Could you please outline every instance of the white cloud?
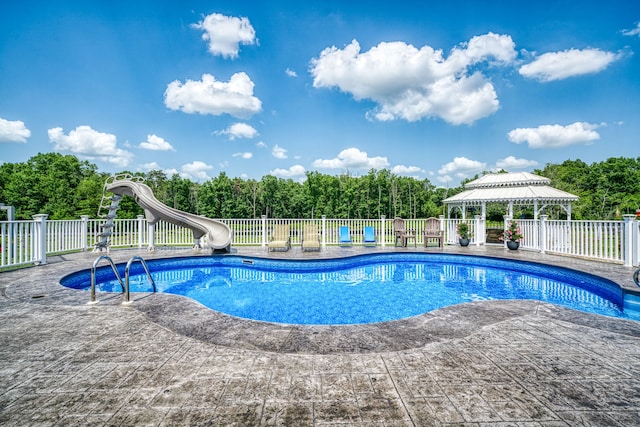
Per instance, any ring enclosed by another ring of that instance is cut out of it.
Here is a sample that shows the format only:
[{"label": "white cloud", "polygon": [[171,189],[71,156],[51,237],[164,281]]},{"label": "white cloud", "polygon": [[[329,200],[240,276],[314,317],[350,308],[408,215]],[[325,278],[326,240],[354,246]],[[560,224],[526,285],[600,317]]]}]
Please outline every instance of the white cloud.
[{"label": "white cloud", "polygon": [[139,147],[143,149],[158,151],[175,151],[171,144],[162,138],[157,136],[154,134],[149,136],[148,134],[147,141],[139,144]]},{"label": "white cloud", "polygon": [[139,168],[143,170],[149,171],[156,170],[162,170],[157,162],[148,162],[150,163],[145,163],[140,165]]},{"label": "white cloud", "polygon": [[[486,163],[480,162],[475,160],[471,160],[465,157],[455,157],[453,161],[445,164],[439,169],[438,174],[443,177],[446,176],[454,175],[459,178],[463,178],[470,175],[480,172],[486,168]],[[442,182],[448,182],[447,180]]]},{"label": "white cloud", "polygon": [[533,160],[529,160],[521,158],[516,158],[513,156],[508,156],[507,158],[501,159],[496,162],[496,167],[499,169],[504,169],[508,171],[512,169],[521,169],[533,167],[539,164],[538,162]]},{"label": "white cloud", "polygon": [[398,175],[413,175],[425,172],[420,168],[416,166],[411,166],[397,165],[392,168],[391,167],[391,172]]},{"label": "white cloud", "polygon": [[286,74],[291,77],[297,77],[297,73],[295,71],[288,68],[285,71]]},{"label": "white cloud", "polygon": [[229,139],[233,140],[237,138],[245,138],[250,139],[255,137],[259,135],[256,129],[249,125],[245,123],[234,123],[225,130],[216,132],[217,135],[229,135]]},{"label": "white cloud", "polygon": [[538,57],[532,62],[523,66],[519,69],[519,73],[525,77],[535,79],[544,82],[548,82],[586,74],[590,74],[599,72],[605,69],[611,63],[621,58],[621,55],[596,49],[570,49],[563,51],[546,53]]},{"label": "white cloud", "polygon": [[265,148],[268,146],[262,141],[258,141],[260,142],[256,143],[256,147],[259,148]]},{"label": "white cloud", "polygon": [[195,113],[217,115],[227,114],[239,118],[247,118],[262,110],[262,103],[258,98],[253,96],[254,84],[246,73],[241,72],[233,74],[228,83],[217,81],[212,74],[203,74],[201,81],[187,80],[184,84],[177,80],[170,83],[165,92],[165,105],[172,110],[178,110],[191,114]]},{"label": "white cloud", "polygon": [[440,182],[444,183],[448,183],[454,180],[453,179],[450,175],[441,175],[443,176],[438,176],[436,179]]},{"label": "white cloud", "polygon": [[318,159],[313,161],[312,166],[317,168],[334,169],[362,169],[366,170],[373,169],[382,169],[387,167],[389,163],[386,157],[368,157],[368,154],[356,148],[349,148],[342,151],[333,159]]},{"label": "white cloud", "polygon": [[630,30],[623,30],[622,33],[623,35],[628,36],[634,36],[636,35],[640,37],[640,22],[638,22],[635,28]]},{"label": "white cloud", "polygon": [[305,168],[301,165],[294,165],[287,169],[282,169],[280,168],[270,171],[269,174],[275,176],[285,178],[303,178],[306,172]]},{"label": "white cloud", "polygon": [[243,159],[251,159],[253,156],[254,155],[250,152],[240,152],[232,154],[232,157],[240,157]]},{"label": "white cloud", "polygon": [[319,56],[311,60],[311,71],[316,89],[336,87],[346,93],[350,93],[356,100],[369,99],[377,103],[377,108],[367,114],[369,118],[381,121],[400,119],[415,121],[427,117],[438,117],[452,124],[470,124],[477,120],[492,114],[498,109],[499,103],[493,86],[482,73],[470,71],[474,64],[493,61],[499,64],[508,64],[514,61],[517,55],[511,36],[490,33],[474,37],[469,42],[453,48],[448,57],[444,58],[442,50],[436,50],[427,45],[419,49],[403,42],[380,43],[362,54],[358,41],[354,40],[342,50],[334,47],[324,49]]},{"label": "white cloud", "polygon": [[285,148],[280,147],[276,144],[272,149],[272,153],[273,157],[280,159],[285,159],[289,156],[286,154],[288,150],[284,149]]},{"label": "white cloud", "polygon": [[232,58],[238,58],[239,44],[248,45],[252,45],[256,42],[254,29],[249,21],[246,17],[239,18],[226,16],[216,13],[205,16],[203,20],[196,24],[192,24],[192,28],[203,30],[202,40],[209,41],[209,52],[215,55]]},{"label": "white cloud", "polygon": [[22,143],[26,143],[28,138],[31,136],[31,131],[25,127],[24,122],[20,121],[11,121],[1,118],[0,119],[0,143],[7,142]]},{"label": "white cloud", "polygon": [[594,130],[601,126],[584,122],[576,122],[568,126],[554,125],[542,125],[536,128],[517,128],[507,133],[508,140],[518,144],[526,142],[530,148],[554,148],[563,147],[571,145],[587,145],[600,138],[600,134]]},{"label": "white cloud", "polygon": [[180,175],[182,178],[203,181],[210,179],[210,178],[206,172],[214,168],[212,166],[200,161],[195,161],[188,164],[182,165]]},{"label": "white cloud", "polygon": [[96,131],[89,126],[79,126],[74,130],[70,131],[68,135],[65,135],[61,127],[52,128],[48,130],[48,135],[56,150],[63,151],[69,151],[81,158],[92,161],[99,161],[111,164],[120,167],[124,167],[128,165],[132,158],[133,154],[117,147],[117,140],[115,135]]}]

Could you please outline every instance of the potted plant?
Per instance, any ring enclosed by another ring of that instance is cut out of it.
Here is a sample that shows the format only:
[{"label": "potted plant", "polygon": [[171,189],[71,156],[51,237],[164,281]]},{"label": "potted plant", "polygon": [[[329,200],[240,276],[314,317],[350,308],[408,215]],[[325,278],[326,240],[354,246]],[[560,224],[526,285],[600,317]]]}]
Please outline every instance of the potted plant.
[{"label": "potted plant", "polygon": [[502,240],[507,242],[507,247],[512,250],[516,250],[519,248],[520,240],[524,237],[521,231],[519,224],[515,221],[511,221],[506,229],[503,234]]},{"label": "potted plant", "polygon": [[464,222],[461,223],[457,225],[457,231],[459,238],[459,243],[460,245],[465,247],[469,245],[470,241],[471,234],[469,230],[468,224]]}]

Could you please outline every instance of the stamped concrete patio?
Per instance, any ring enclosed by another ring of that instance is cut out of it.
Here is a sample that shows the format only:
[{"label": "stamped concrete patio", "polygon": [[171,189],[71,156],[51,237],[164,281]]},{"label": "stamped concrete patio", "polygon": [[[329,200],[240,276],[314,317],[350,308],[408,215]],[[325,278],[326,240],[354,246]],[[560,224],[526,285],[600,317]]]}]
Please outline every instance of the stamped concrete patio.
[{"label": "stamped concrete patio", "polygon": [[[122,306],[122,296],[99,295],[101,303],[88,306],[89,292],[64,289],[58,280],[69,272],[89,268],[97,256],[91,252],[50,257],[47,265],[0,273],[0,426],[340,426],[422,426],[453,425],[476,426],[640,426],[640,323],[583,313],[535,301],[486,301],[449,307],[409,319],[372,325],[350,326],[290,326],[248,321],[216,313],[184,297],[158,294],[134,294],[135,303]],[[505,256],[556,264],[603,275],[624,286],[633,286],[630,268],[526,252],[507,253],[500,247],[469,247],[463,252],[478,255]],[[285,254],[266,253],[262,248],[238,248],[239,255],[307,258],[345,255],[385,249],[326,248],[319,253],[302,253],[297,246]],[[111,252],[114,261],[125,262],[136,254],[147,258],[191,255],[190,250],[158,250],[154,255],[132,249]],[[445,251],[455,252],[461,249],[449,246]]]}]

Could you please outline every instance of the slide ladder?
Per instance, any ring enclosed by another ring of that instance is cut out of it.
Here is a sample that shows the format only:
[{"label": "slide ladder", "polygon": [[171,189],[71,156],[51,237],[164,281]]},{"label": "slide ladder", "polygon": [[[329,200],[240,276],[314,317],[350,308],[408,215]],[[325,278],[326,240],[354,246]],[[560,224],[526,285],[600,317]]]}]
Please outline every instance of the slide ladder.
[{"label": "slide ladder", "polygon": [[[103,249],[109,252],[110,239],[114,225],[114,220],[117,216],[117,211],[119,208],[119,203],[123,196],[115,194],[111,196],[106,195],[107,192],[106,187],[113,177],[110,177],[105,184],[101,201],[98,211],[98,217],[105,218],[105,222],[100,226],[102,230],[97,237],[100,239],[95,244],[94,252],[102,251]],[[106,210],[106,214],[102,213]]]}]

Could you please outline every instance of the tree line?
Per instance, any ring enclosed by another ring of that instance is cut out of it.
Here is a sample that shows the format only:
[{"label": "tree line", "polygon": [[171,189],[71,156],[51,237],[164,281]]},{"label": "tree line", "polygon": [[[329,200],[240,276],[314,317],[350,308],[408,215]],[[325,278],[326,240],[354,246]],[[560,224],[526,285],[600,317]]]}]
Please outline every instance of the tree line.
[{"label": "tree line", "polygon": [[[156,170],[145,173],[121,172],[143,177],[159,201],[173,208],[213,218],[257,218],[263,215],[273,218],[317,218],[325,214],[328,218],[379,218],[382,214],[387,217],[424,218],[447,213],[441,200],[465,190],[463,186],[448,189],[434,186],[427,178],[423,180],[395,175],[386,169],[378,170],[372,169],[366,175],[354,176],[348,173],[340,175],[328,175],[313,171],[307,173],[304,182],[267,175],[258,180],[228,177],[224,172],[202,183],[194,182],[177,174],[168,177],[163,171]],[[95,165],[71,155],[56,153],[41,153],[22,163],[5,163],[0,165],[0,202],[15,207],[16,219],[31,219],[33,214],[46,213],[50,219],[76,219],[83,214],[95,219],[102,198],[104,182],[111,175],[100,171]],[[580,196],[573,208],[573,219],[614,219],[625,213],[634,213],[640,206],[640,158],[611,158],[605,161],[589,165],[579,160],[568,160],[560,164],[549,164],[533,173],[550,178],[553,186]],[[134,218],[143,212],[131,197],[125,197],[118,212],[119,218]],[[495,206],[488,209],[488,216],[500,220],[505,208]]]}]

